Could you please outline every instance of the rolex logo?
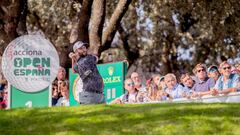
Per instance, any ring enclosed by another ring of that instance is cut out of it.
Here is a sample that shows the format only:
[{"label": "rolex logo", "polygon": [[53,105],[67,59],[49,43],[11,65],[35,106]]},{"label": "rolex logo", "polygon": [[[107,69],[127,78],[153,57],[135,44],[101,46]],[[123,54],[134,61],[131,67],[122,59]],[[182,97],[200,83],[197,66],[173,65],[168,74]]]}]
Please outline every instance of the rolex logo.
[{"label": "rolex logo", "polygon": [[112,76],[113,75],[114,69],[113,67],[109,67],[108,70],[109,75]]}]

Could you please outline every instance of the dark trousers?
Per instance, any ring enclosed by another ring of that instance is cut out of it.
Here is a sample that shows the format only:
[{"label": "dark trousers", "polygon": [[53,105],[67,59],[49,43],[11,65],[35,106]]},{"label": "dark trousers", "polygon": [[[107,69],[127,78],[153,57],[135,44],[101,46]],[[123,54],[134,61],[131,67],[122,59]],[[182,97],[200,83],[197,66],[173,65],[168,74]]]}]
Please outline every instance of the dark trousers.
[{"label": "dark trousers", "polygon": [[79,93],[79,98],[80,104],[100,104],[105,103],[104,95],[102,92],[101,94],[99,93],[84,91]]}]

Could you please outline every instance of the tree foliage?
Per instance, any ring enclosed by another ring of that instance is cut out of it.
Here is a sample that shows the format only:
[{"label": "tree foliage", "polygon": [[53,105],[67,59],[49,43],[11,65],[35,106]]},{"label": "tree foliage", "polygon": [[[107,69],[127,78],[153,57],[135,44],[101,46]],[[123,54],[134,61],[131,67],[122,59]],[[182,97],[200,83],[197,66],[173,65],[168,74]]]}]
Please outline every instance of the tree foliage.
[{"label": "tree foliage", "polygon": [[16,37],[28,33],[39,33],[47,37],[56,47],[59,52],[62,65],[67,66],[67,53],[71,51],[72,45],[77,39],[89,42],[92,53],[100,55],[103,62],[108,62],[109,54],[113,57],[112,61],[128,59],[134,70],[141,68],[145,73],[150,72],[156,72],[164,74],[168,72],[174,72],[186,70],[189,72],[196,63],[203,62],[207,64],[217,64],[222,60],[236,57],[239,53],[240,39],[240,8],[240,1],[236,0],[224,0],[220,1],[214,0],[184,0],[180,1],[174,0],[115,0],[111,1],[105,0],[63,0],[59,1],[53,0],[25,0],[23,3],[18,0],[13,1],[1,0],[0,5],[0,34],[1,56],[4,49],[9,42]]},{"label": "tree foliage", "polygon": [[[185,0],[181,1],[171,0],[167,1],[163,0],[147,1],[140,0],[135,3],[135,8],[137,11],[137,16],[132,18],[132,15],[126,16],[124,23],[131,35],[134,35],[133,39],[137,36],[137,40],[130,40],[131,44],[136,45],[140,48],[141,55],[136,64],[136,68],[140,64],[144,71],[165,73],[170,72],[174,72],[186,70],[191,71],[192,67],[199,62],[203,62],[209,65],[212,64],[217,64],[222,60],[231,58],[235,58],[239,51],[240,31],[240,24],[238,23],[240,19],[240,14],[239,10],[240,2],[236,0],[224,0],[220,1],[212,0]],[[134,28],[129,24],[137,24]]]}]

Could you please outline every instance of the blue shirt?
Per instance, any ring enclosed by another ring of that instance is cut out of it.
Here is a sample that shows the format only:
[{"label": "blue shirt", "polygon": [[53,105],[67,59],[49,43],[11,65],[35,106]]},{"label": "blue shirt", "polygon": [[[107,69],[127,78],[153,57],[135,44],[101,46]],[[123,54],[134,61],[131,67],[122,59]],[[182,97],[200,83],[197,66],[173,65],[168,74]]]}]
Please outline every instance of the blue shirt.
[{"label": "blue shirt", "polygon": [[210,88],[213,88],[215,84],[215,82],[213,78],[208,78],[208,77],[203,81],[202,81],[198,79],[196,79],[196,81],[192,89],[193,91],[198,92],[205,92],[210,90]]},{"label": "blue shirt", "polygon": [[183,90],[187,95],[191,95],[192,93],[192,89],[186,86],[185,87],[184,85]]},{"label": "blue shirt", "polygon": [[228,80],[224,81],[223,78],[224,78],[223,75],[220,76],[215,85],[214,88],[218,90],[221,90],[229,88],[237,88],[237,86],[239,82],[239,75],[237,74],[231,74]]},{"label": "blue shirt", "polygon": [[74,70],[79,74],[80,78],[82,81],[83,85],[82,89],[84,90],[82,91],[97,92],[95,91],[102,92],[103,92],[103,81],[101,76],[99,72],[98,71],[96,63],[96,57],[92,55],[85,55],[87,56],[80,57],[77,62],[76,62],[74,66]]},{"label": "blue shirt", "polygon": [[176,84],[174,88],[172,89],[174,90],[171,90],[167,88],[166,88],[165,92],[169,94],[173,99],[180,98],[182,98],[182,95],[184,91],[182,90],[184,89],[182,85]]}]

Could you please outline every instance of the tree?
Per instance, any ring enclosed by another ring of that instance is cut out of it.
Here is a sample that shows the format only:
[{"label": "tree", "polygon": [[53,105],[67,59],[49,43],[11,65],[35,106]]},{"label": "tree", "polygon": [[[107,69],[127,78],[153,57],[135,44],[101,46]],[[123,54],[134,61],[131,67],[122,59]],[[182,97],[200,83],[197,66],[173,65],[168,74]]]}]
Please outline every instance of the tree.
[{"label": "tree", "polygon": [[[208,64],[217,64],[224,59],[234,58],[239,54],[240,38],[239,34],[240,32],[240,14],[239,10],[240,2],[236,0],[209,1],[205,0],[187,0],[181,1],[171,0],[167,1],[157,0],[152,1],[142,0],[115,0],[111,1],[101,0],[63,0],[59,1],[53,0],[28,0],[28,5],[23,7],[19,0],[11,1],[1,0],[0,5],[0,34],[1,54],[5,46],[14,38],[24,33],[43,33],[56,47],[60,55],[61,65],[67,66],[67,55],[72,48],[73,43],[78,39],[90,43],[90,48],[93,53],[106,58],[108,54],[119,55],[113,58],[122,58],[127,57],[134,70],[141,67],[145,73],[150,73],[155,72],[165,74],[169,72],[185,71],[191,71],[194,65],[200,62]],[[20,11],[25,11],[22,16]]]},{"label": "tree", "polygon": [[14,0],[16,1],[1,0],[0,5],[0,46],[0,56],[2,56],[4,48],[6,47],[8,43],[14,39],[19,36],[27,33],[26,25],[27,7],[27,0]]}]

